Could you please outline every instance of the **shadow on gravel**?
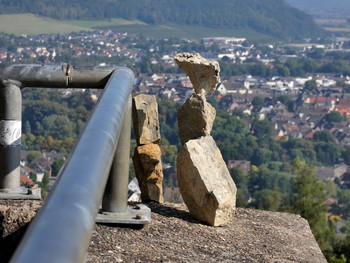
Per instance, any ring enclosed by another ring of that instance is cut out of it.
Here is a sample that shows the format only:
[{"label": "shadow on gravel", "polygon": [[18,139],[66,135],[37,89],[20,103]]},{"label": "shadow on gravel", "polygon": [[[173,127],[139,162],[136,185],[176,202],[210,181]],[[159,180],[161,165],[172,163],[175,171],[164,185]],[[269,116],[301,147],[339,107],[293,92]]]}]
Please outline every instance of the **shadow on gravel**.
[{"label": "shadow on gravel", "polygon": [[[9,261],[14,253],[22,238],[26,230],[29,225],[29,223],[27,223],[19,228],[19,229],[3,238],[0,239],[0,262],[2,263],[9,262]],[[0,232],[4,232],[2,228]]]},{"label": "shadow on gravel", "polygon": [[146,203],[146,205],[150,208],[153,213],[156,213],[162,216],[176,218],[181,219],[190,223],[201,224],[203,224],[204,223],[192,217],[189,212],[170,207],[169,207],[165,205],[153,202]]}]

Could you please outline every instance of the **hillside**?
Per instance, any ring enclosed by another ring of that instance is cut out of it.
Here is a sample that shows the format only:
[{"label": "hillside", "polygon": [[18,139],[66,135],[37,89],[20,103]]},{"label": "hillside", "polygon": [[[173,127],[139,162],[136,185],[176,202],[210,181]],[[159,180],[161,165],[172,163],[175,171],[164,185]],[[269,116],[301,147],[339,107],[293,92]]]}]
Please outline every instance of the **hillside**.
[{"label": "hillside", "polygon": [[318,0],[316,5],[316,0],[284,0],[292,6],[296,7],[309,13],[321,12],[330,13],[346,13],[350,12],[350,1],[348,0]]},{"label": "hillside", "polygon": [[264,34],[278,38],[298,38],[306,36],[310,37],[321,34],[322,30],[315,24],[310,16],[295,8],[290,7],[288,4],[281,0],[247,0],[243,1],[237,0],[152,0],[102,0],[98,1],[88,0],[20,0],[16,1],[8,0],[0,0],[0,9],[2,14],[9,13],[31,13],[58,19],[94,19],[121,18],[131,20],[138,20],[151,25],[163,25],[172,24],[188,26],[197,26],[213,28],[240,30],[252,30]]}]

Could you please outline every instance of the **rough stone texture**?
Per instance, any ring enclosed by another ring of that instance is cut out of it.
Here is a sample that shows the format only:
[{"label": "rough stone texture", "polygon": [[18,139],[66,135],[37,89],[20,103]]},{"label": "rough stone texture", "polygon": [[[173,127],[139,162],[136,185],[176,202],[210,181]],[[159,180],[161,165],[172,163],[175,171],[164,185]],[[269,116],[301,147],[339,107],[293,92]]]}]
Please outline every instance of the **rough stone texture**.
[{"label": "rough stone texture", "polygon": [[232,179],[220,152],[211,136],[206,136],[199,139],[191,140],[184,144],[180,153],[177,158],[177,174],[180,191],[185,203],[189,209],[190,213],[196,218],[213,226],[220,226],[231,222],[234,215],[236,200],[236,194],[237,190],[235,184]]},{"label": "rough stone texture", "polygon": [[186,72],[189,77],[195,91],[198,94],[204,95],[214,90],[218,82],[220,82],[220,75],[219,77],[220,70],[219,63],[216,61],[206,59],[202,57],[197,53],[189,53],[183,52],[185,53],[180,53],[175,56],[174,59],[179,67]]},{"label": "rough stone texture", "polygon": [[160,140],[160,133],[158,111],[158,106],[156,101],[156,97],[151,95],[142,94],[133,98],[133,108],[132,106],[134,130],[136,136],[137,144],[142,145],[152,143],[158,143]]},{"label": "rough stone texture", "polygon": [[[150,224],[142,229],[99,224],[95,226],[86,259],[87,263],[115,263],[126,262],[130,263],[143,262],[155,263],[166,262],[186,263],[190,262],[203,263],[255,262],[264,263],[292,263],[296,262],[311,263],[327,263],[314,238],[306,220],[297,215],[249,209],[237,208],[234,220],[224,227],[215,228],[202,224],[191,216],[184,204],[159,204],[154,202],[146,204],[152,209],[152,220]],[[17,218],[21,216],[23,207],[33,207],[30,212],[34,211],[39,201],[10,201],[0,200],[0,205],[10,207],[12,211],[7,213],[5,219],[2,212],[1,224],[7,221],[8,236],[12,236],[17,245],[24,232],[23,227],[16,232]],[[0,262],[8,262],[10,255],[4,258],[4,253],[12,246],[6,238],[1,240],[0,251]],[[20,231],[21,235],[16,235]]]},{"label": "rough stone texture", "polygon": [[215,108],[207,102],[204,95],[193,94],[193,95],[189,97],[183,105],[179,108],[178,113],[178,120],[179,132],[181,144],[185,144],[188,140],[200,138],[200,137],[210,135],[210,133],[214,123],[216,114]]},{"label": "rough stone texture", "polygon": [[162,185],[163,177],[161,157],[161,151],[159,145],[155,144],[146,144],[148,145],[139,146],[135,148],[133,159],[136,175],[140,187],[141,193],[141,198],[143,202],[156,201],[162,203],[163,201],[163,196]]}]

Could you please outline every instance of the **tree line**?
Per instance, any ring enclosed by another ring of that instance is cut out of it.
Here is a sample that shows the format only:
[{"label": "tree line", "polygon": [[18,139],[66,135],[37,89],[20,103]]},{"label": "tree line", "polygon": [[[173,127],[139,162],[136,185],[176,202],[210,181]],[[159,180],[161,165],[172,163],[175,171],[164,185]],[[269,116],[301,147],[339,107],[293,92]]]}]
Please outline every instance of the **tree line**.
[{"label": "tree line", "polygon": [[80,133],[95,104],[89,92],[75,91],[68,95],[64,95],[56,89],[31,89],[27,88],[22,91],[23,101],[23,112],[22,116],[23,120],[23,134],[46,137],[50,136],[54,138],[54,139],[63,140],[67,138],[76,138]]},{"label": "tree line", "polygon": [[1,0],[0,5],[1,13],[32,13],[59,19],[98,19],[121,18],[132,20],[136,19],[149,24],[172,24],[221,28],[252,30],[265,34],[281,38],[286,38],[307,36],[307,37],[320,35],[324,32],[313,22],[312,17],[297,9],[292,8],[282,0],[247,0],[243,2],[238,0],[219,0],[215,1],[205,0],[192,0],[189,2],[185,0],[148,0],[144,1],[132,0],[116,0],[112,1],[104,0],[97,1],[89,0],[66,0],[56,1],[40,0],[20,0],[16,1],[8,0]]},{"label": "tree line", "polygon": [[330,73],[337,74],[350,75],[350,64],[343,60],[335,60],[327,62],[322,63],[317,60],[310,58],[290,58],[284,63],[277,61],[271,64],[267,65],[263,63],[258,61],[254,61],[242,64],[232,63],[220,61],[221,74],[225,76],[229,76],[249,74],[256,76],[267,77],[277,76],[288,77],[290,76],[295,77],[300,77],[304,76],[308,74],[317,73]]}]

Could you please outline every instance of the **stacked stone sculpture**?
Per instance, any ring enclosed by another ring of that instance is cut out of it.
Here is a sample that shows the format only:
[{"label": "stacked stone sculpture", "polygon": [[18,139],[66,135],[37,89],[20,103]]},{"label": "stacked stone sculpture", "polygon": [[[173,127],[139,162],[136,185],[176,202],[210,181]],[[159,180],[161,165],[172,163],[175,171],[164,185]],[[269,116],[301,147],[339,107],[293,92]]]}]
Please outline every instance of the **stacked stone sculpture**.
[{"label": "stacked stone sculpture", "polygon": [[158,109],[157,102],[155,96],[142,94],[133,98],[133,105],[132,109],[133,115],[133,122],[137,145],[134,152],[133,158],[133,162],[137,179],[141,190],[141,198],[142,202],[155,201],[163,204],[163,194],[162,185],[163,177],[161,157],[161,151],[159,146],[160,136]]},{"label": "stacked stone sculpture", "polygon": [[214,140],[210,134],[215,119],[216,111],[206,100],[205,94],[213,91],[220,80],[219,74],[220,70],[218,62],[206,60],[196,53],[179,53],[174,58],[178,66],[187,73],[192,83],[195,92],[184,104],[178,111],[178,122],[180,139],[183,147],[177,158],[176,164],[178,181],[181,194],[192,216],[212,226],[221,226],[232,222],[236,205],[236,194],[237,190],[221,154]]}]

